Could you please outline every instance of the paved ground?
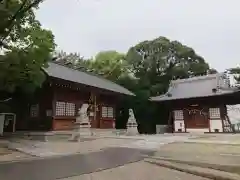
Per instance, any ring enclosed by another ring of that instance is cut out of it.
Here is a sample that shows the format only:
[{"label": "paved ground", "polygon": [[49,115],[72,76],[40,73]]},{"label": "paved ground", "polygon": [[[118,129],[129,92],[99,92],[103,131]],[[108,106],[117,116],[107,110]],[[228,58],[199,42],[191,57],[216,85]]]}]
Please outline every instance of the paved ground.
[{"label": "paved ground", "polygon": [[145,136],[134,136],[132,137],[126,136],[106,138],[99,138],[86,140],[79,142],[58,141],[52,142],[44,142],[24,140],[15,140],[9,143],[8,147],[12,149],[16,149],[27,154],[39,157],[47,157],[57,155],[70,155],[76,153],[82,153],[80,154],[98,151],[104,148],[111,147],[123,147],[139,149],[154,150],[158,150],[162,146],[169,143],[187,140],[190,137],[186,136],[160,135],[155,135],[149,136]]},{"label": "paved ground", "polygon": [[110,169],[98,172],[94,172],[94,173],[77,176],[70,177],[62,179],[60,180],[150,180],[148,179],[155,180],[209,180],[209,179],[196,176],[182,172],[177,171],[161,167],[154,165],[141,161],[139,162],[133,163],[122,166],[112,169]]},{"label": "paved ground", "polygon": [[205,134],[200,136],[199,136],[195,138],[187,140],[187,141],[192,142],[202,143],[219,144],[233,144],[240,145],[240,134]]},{"label": "paved ground", "polygon": [[212,144],[206,143],[208,144],[200,143],[174,143],[163,146],[159,151],[155,152],[155,156],[158,157],[170,158],[171,159],[183,161],[193,162],[193,165],[197,163],[201,165],[204,165],[210,167],[214,167],[218,169],[226,170],[231,172],[240,173],[240,146],[236,145],[225,145],[221,144],[221,145]]},{"label": "paved ground", "polygon": [[11,150],[9,151],[8,149],[9,153],[2,155],[0,155],[0,163],[12,161],[19,161],[27,159],[32,158],[31,156],[17,151],[11,151]]},{"label": "paved ground", "polygon": [[109,148],[98,152],[94,152],[87,154],[80,154],[76,155],[66,156],[51,158],[44,158],[46,159],[10,163],[4,164],[0,164],[0,179],[13,180],[27,180],[25,179],[34,180],[50,180],[89,173],[97,171],[104,169],[112,168],[132,162],[135,162],[143,159],[142,155],[151,155],[152,151],[146,151],[134,149],[122,148]]},{"label": "paved ground", "polygon": [[[179,172],[147,164],[143,162],[137,162],[143,159],[142,155],[152,154],[156,150],[155,155],[161,157],[168,157],[177,159],[199,161],[210,163],[229,165],[240,165],[240,146],[221,145],[211,144],[218,141],[226,143],[233,142],[237,145],[239,136],[227,135],[196,135],[194,136],[187,134],[180,135],[168,134],[166,135],[143,136],[127,137],[128,136],[101,138],[89,138],[77,143],[73,142],[60,141],[54,142],[45,142],[21,140],[10,144],[12,147],[34,156],[41,157],[43,159],[29,161],[0,164],[0,179],[15,180],[15,179],[22,180],[53,180],[57,178],[62,179],[67,177],[71,177],[63,180],[89,180],[114,179],[118,178],[122,180],[131,180],[135,179],[142,180],[149,179],[149,175],[157,177],[153,179],[166,180],[171,179],[201,180],[202,178]],[[19,153],[19,158],[11,159],[12,157],[8,160],[22,159],[25,155],[27,159],[31,156]],[[55,155],[69,155],[60,157],[51,157]],[[198,143],[182,143],[185,141],[190,141]],[[208,141],[208,144],[204,144],[203,141]]]},{"label": "paved ground", "polygon": [[4,140],[0,140],[0,162],[10,161],[15,160],[21,160],[27,158],[31,157],[30,156],[26,154],[16,151],[12,150],[8,148],[7,147],[7,142]]}]

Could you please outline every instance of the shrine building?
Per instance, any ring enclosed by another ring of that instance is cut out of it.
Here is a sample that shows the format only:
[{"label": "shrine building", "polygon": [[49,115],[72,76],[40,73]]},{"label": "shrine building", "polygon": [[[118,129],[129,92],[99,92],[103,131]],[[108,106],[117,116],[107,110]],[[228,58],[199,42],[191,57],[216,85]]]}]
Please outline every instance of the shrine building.
[{"label": "shrine building", "polygon": [[48,68],[44,69],[47,76],[46,80],[40,89],[36,91],[34,98],[31,103],[28,104],[28,109],[27,113],[23,113],[17,114],[16,130],[32,130],[30,131],[38,130],[42,131],[67,130],[71,130],[76,118],[78,109],[81,108],[82,104],[86,103],[90,105],[89,114],[92,128],[114,128],[115,124],[115,109],[117,104],[122,97],[127,96],[134,96],[134,94],[125,88],[113,82],[87,72],[76,70],[51,62]]},{"label": "shrine building", "polygon": [[[171,81],[169,88],[166,94],[154,97],[151,97],[151,101],[168,108],[169,110],[168,126],[172,132],[201,132],[206,133],[230,132],[234,132],[234,129],[232,128],[232,124],[229,118],[228,105],[240,104],[240,92],[239,88],[230,86],[229,79],[225,73],[219,73],[204,76],[192,77],[193,78],[175,80]],[[240,112],[239,115],[240,118]]]}]

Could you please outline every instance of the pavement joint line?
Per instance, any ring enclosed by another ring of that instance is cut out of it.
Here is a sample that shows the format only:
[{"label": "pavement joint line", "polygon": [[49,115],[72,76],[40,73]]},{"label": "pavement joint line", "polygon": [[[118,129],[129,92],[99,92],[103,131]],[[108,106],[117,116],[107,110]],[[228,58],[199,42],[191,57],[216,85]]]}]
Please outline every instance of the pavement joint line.
[{"label": "pavement joint line", "polygon": [[[239,175],[232,173],[228,173],[234,175],[238,177],[224,177],[220,175],[217,175],[213,173],[207,172],[200,172],[196,170],[187,168],[179,167],[173,163],[164,163],[168,161],[161,160],[163,161],[161,162],[157,161],[157,162],[149,160],[143,160],[146,162],[155,165],[171,169],[186,173],[193,174],[193,175],[207,178],[215,180],[239,180],[240,176],[237,176]],[[191,167],[195,167],[203,170],[208,168],[203,168],[195,166],[191,166]],[[213,170],[213,171],[218,172],[223,172],[218,170]],[[179,163],[174,163],[177,164],[181,164]]]},{"label": "pavement joint line", "polygon": [[239,175],[235,170],[232,170],[232,168],[235,169],[237,168],[238,169],[240,168],[239,165],[233,164],[220,164],[205,162],[194,161],[184,160],[179,159],[175,158],[160,156],[154,156],[144,155],[145,158],[143,159],[150,159],[154,161],[158,161],[158,160],[162,161],[166,161],[172,163],[183,164],[197,167],[209,169],[225,172],[230,173],[235,173]]},{"label": "pavement joint line", "polygon": [[222,156],[233,156],[240,157],[240,154],[219,154]]},{"label": "pavement joint line", "polygon": [[218,142],[214,141],[216,142],[212,141],[198,141],[186,140],[181,142],[186,143],[190,143],[201,144],[205,144],[220,145],[227,145],[240,146],[240,143],[236,142],[227,142],[229,143],[223,142]]}]

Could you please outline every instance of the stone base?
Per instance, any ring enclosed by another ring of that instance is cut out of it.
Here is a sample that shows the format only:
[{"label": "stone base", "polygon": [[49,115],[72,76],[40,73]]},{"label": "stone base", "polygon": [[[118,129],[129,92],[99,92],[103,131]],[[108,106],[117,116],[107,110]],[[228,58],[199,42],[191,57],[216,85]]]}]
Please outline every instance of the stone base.
[{"label": "stone base", "polygon": [[72,136],[69,140],[69,141],[73,141],[76,142],[81,140],[79,139],[83,136],[92,136],[93,134],[89,125],[78,125],[80,126],[76,126],[75,125],[74,130],[72,134]]},{"label": "stone base", "polygon": [[127,131],[126,135],[135,136],[133,135],[138,135],[139,133],[137,127],[138,126],[134,127],[127,127]]},{"label": "stone base", "polygon": [[94,135],[91,129],[92,128],[80,128],[80,135],[83,136],[90,136]]},{"label": "stone base", "polygon": [[118,135],[116,136],[121,135],[126,135],[127,131],[127,129],[116,129],[115,131],[115,135]]}]

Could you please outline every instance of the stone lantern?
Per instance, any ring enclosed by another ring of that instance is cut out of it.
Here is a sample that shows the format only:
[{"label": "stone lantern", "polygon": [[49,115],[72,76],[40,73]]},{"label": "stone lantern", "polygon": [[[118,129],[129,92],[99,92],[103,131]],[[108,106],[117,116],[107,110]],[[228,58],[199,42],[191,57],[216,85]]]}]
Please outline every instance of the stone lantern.
[{"label": "stone lantern", "polygon": [[136,135],[140,134],[138,132],[137,126],[138,126],[135,118],[134,113],[132,109],[129,109],[129,116],[127,124],[127,135]]}]

